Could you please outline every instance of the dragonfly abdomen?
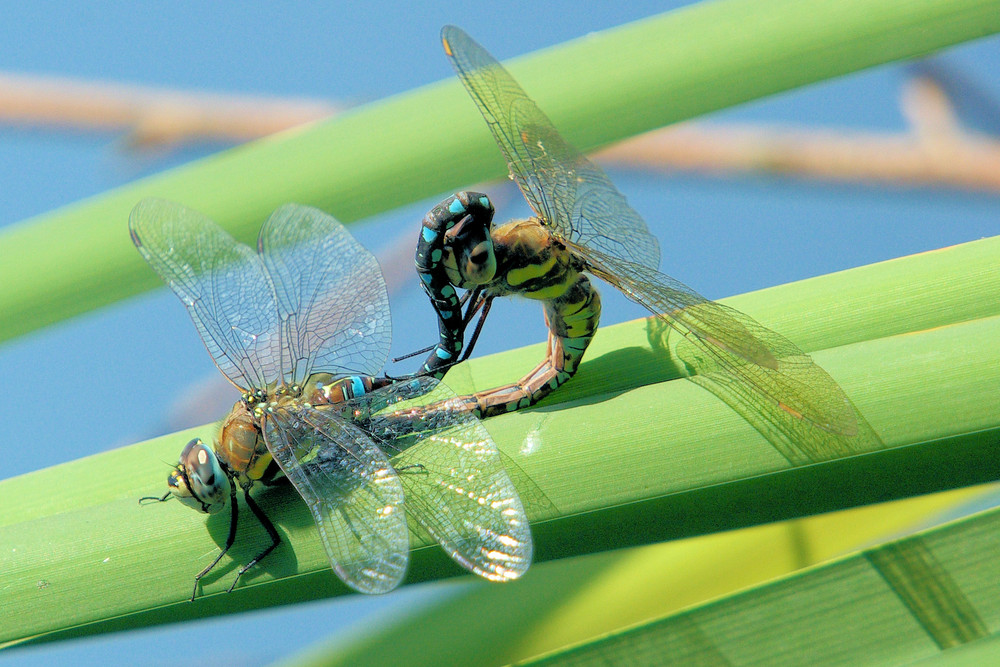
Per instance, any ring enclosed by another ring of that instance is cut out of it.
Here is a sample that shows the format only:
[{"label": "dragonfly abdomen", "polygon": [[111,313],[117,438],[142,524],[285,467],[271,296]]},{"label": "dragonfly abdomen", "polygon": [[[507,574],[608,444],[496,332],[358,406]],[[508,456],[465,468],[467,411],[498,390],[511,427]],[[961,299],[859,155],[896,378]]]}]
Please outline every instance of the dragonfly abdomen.
[{"label": "dragonfly abdomen", "polygon": [[573,376],[598,328],[601,310],[600,296],[585,274],[576,273],[574,283],[557,298],[545,302],[545,316],[549,331],[547,357],[534,369],[515,383],[471,395],[465,399],[467,407],[480,417],[487,417],[512,411],[532,405],[562,385]]},{"label": "dragonfly abdomen", "polygon": [[571,375],[575,373],[578,365],[598,328],[601,314],[601,299],[598,291],[584,274],[577,274],[576,282],[560,297],[546,302],[545,307],[546,322],[550,330],[550,340],[549,361],[559,370]]},{"label": "dragonfly abdomen", "polygon": [[572,377],[598,326],[601,308],[599,294],[582,271],[583,265],[540,219],[532,218],[507,223],[490,234],[495,261],[495,275],[486,283],[470,282],[467,278],[468,263],[462,262],[469,254],[467,245],[477,237],[466,231],[466,237],[451,236],[452,225],[471,225],[476,218],[472,211],[478,205],[484,220],[492,218],[493,209],[485,195],[463,192],[447,199],[425,216],[417,253],[417,265],[424,287],[439,315],[440,341],[426,361],[421,373],[440,378],[461,352],[465,325],[455,287],[481,287],[486,298],[515,295],[544,302],[546,323],[549,329],[549,348],[545,360],[517,382],[494,389],[462,397],[464,408],[483,418],[532,405]]},{"label": "dragonfly abdomen", "polygon": [[[416,269],[422,285],[438,315],[439,321],[439,341],[425,360],[420,374],[441,378],[458,357],[462,350],[465,327],[461,305],[455,287],[471,288],[481,283],[468,281],[462,270],[466,267],[474,269],[478,280],[485,281],[492,279],[496,264],[491,246],[487,252],[482,249],[489,245],[491,224],[494,211],[492,203],[484,194],[470,192],[459,192],[440,203],[423,217],[415,258]],[[481,254],[468,254],[474,249],[481,249]]]},{"label": "dragonfly abdomen", "polygon": [[388,383],[386,378],[374,378],[370,376],[354,375],[334,379],[333,375],[325,373],[311,375],[306,384],[314,389],[310,392],[304,392],[308,401],[314,405],[333,404],[343,403],[352,399],[359,398]]}]

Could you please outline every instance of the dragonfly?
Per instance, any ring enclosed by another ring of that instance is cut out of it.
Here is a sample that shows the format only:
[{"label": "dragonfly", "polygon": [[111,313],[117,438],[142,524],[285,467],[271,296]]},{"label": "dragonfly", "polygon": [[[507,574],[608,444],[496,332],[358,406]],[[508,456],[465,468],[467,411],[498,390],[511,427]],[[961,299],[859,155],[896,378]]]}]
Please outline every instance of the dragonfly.
[{"label": "dragonfly", "polygon": [[[516,295],[542,302],[548,329],[548,350],[543,362],[517,382],[463,398],[469,410],[482,418],[530,406],[573,377],[599,325],[600,297],[588,274],[604,281],[653,313],[657,325],[651,328],[651,341],[674,352],[684,363],[689,377],[721,397],[754,425],[793,465],[884,448],[881,439],[830,375],[789,340],[735,309],[709,300],[682,283],[658,271],[660,251],[656,238],[604,172],[559,135],[553,124],[500,63],[460,28],[446,25],[441,32],[444,51],[487,124],[534,216],[493,227],[494,206],[485,194],[460,191],[433,208],[422,220],[416,255],[417,272],[438,316],[439,339],[417,374],[441,378],[451,366],[469,357],[493,298]],[[468,346],[463,349],[466,327],[479,311],[481,316]],[[671,347],[662,338],[672,329],[681,339]]]},{"label": "dragonfly", "polygon": [[[523,575],[532,560],[532,537],[519,495],[502,465],[497,448],[480,421],[454,401],[454,393],[431,377],[395,382],[377,375],[386,359],[392,337],[387,289],[377,262],[334,218],[314,208],[291,204],[278,208],[261,226],[256,251],[242,244],[204,215],[174,202],[145,198],[130,212],[130,236],[142,256],[183,302],[216,366],[242,394],[222,423],[211,448],[198,438],[188,442],[168,477],[168,491],[156,501],[172,499],[211,515],[230,507],[229,533],[220,554],[196,575],[192,600],[197,596],[200,580],[217,565],[235,542],[238,518],[237,489],[271,540],[267,547],[240,568],[230,588],[280,544],[278,532],[249,491],[254,487],[289,480],[309,508],[334,573],[350,588],[369,595],[391,591],[404,579],[410,546],[407,513],[461,566],[491,581],[509,581]],[[434,409],[422,409],[422,401],[433,402]]]}]

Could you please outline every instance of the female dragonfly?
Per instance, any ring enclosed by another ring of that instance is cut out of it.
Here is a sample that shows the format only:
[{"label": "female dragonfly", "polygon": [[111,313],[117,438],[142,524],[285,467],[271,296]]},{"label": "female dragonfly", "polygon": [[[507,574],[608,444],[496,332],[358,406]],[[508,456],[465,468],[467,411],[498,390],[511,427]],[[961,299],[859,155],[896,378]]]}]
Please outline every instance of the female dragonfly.
[{"label": "female dragonfly", "polygon": [[[492,228],[493,206],[485,195],[462,191],[439,204],[423,219],[416,257],[417,272],[439,316],[440,338],[420,372],[438,378],[453,364],[469,355],[479,328],[462,355],[465,326],[481,307],[480,327],[493,298],[514,294],[543,301],[550,344],[545,361],[518,382],[463,398],[471,411],[485,417],[533,404],[572,377],[597,328],[600,315],[600,298],[585,272],[603,279],[683,336],[673,348],[695,381],[711,390],[739,411],[793,463],[822,460],[884,447],[881,440],[832,378],[791,342],[735,309],[705,299],[687,286],[659,272],[660,247],[643,220],[601,170],[565,141],[508,72],[483,48],[459,28],[447,25],[441,33],[445,52],[486,121],[535,217]],[[455,287],[471,290],[474,297],[464,314]],[[651,337],[658,346],[666,343],[655,326]]]},{"label": "female dragonfly", "polygon": [[[272,544],[240,569],[235,580],[279,545],[278,533],[248,491],[258,482],[271,483],[283,473],[307,503],[335,573],[350,587],[362,593],[385,593],[400,584],[408,564],[409,541],[404,506],[459,564],[487,579],[502,581],[518,578],[530,565],[533,542],[522,505],[487,432],[475,417],[448,400],[450,391],[431,377],[394,384],[375,377],[385,361],[391,340],[387,290],[376,260],[334,219],[318,210],[298,205],[283,205],[262,225],[256,251],[239,243],[206,216],[171,202],[146,198],[133,209],[129,221],[131,237],[142,256],[181,299],[218,368],[243,394],[223,421],[213,450],[197,439],[188,443],[168,479],[168,492],[159,501],[173,496],[201,512],[216,513],[231,505],[230,531],[223,551],[196,576],[194,590],[234,543],[238,518],[236,487],[270,536]],[[431,412],[402,403],[416,397],[437,403]]]}]

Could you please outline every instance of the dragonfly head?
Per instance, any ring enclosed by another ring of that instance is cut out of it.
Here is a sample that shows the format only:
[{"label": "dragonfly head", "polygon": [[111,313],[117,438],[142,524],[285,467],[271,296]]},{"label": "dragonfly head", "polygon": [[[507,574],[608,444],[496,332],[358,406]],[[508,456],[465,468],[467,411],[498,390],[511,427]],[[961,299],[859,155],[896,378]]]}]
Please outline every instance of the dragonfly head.
[{"label": "dragonfly head", "polygon": [[496,271],[496,260],[491,233],[491,224],[469,215],[461,220],[445,233],[443,264],[452,285],[466,289],[471,289],[488,283],[494,278]]},{"label": "dragonfly head", "polygon": [[168,486],[170,493],[179,499],[183,504],[205,513],[213,514],[223,509],[231,492],[231,483],[229,477],[223,469],[215,453],[197,437],[186,445],[181,454],[177,465],[168,476]]}]

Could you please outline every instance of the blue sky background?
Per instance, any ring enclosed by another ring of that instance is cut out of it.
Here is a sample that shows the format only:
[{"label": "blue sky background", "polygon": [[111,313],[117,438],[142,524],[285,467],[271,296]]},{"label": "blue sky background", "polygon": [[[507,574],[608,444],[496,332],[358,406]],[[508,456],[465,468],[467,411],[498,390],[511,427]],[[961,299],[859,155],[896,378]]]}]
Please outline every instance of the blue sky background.
[{"label": "blue sky background", "polygon": [[[265,94],[364,103],[453,75],[437,41],[441,25],[461,25],[501,60],[660,12],[682,3],[647,2],[609,3],[584,0],[516,4],[475,0],[422,2],[410,9],[377,0],[371,3],[286,3],[260,6],[231,2],[95,2],[83,4],[44,2],[6,5],[0,28],[0,70],[222,93]],[[662,269],[712,299],[997,234],[1000,229],[1000,196],[956,191],[824,184],[769,177],[715,178],[612,171],[611,176],[662,242]],[[0,345],[0,376],[8,390],[0,409],[6,444],[2,479],[221,417],[222,411],[200,420],[176,408],[195,388],[216,397],[221,407],[232,400],[179,303],[169,291],[160,290]],[[204,651],[180,658],[223,664],[267,663],[354,624],[364,625],[464,587],[457,581],[409,587],[378,599],[354,597],[204,622],[0,654],[0,663],[46,664],[57,657],[92,665],[140,654],[150,664],[177,663],[177,641],[195,638]],[[117,135],[0,127],[0,227],[209,153],[209,149],[186,150],[154,163],[119,151]],[[715,114],[711,120],[774,123],[889,131],[906,129],[898,107],[899,90],[908,77],[905,66],[888,66]],[[438,197],[351,227],[363,245],[396,261],[410,262],[409,238],[415,241],[418,221]],[[537,303],[498,304],[477,351],[483,354],[542,340],[546,332]],[[413,276],[392,298],[396,355],[435,341],[435,323]],[[1000,40],[993,38],[950,50],[941,59],[1000,99]],[[606,324],[644,316],[644,311],[604,289]],[[495,186],[499,220],[528,214],[511,186]],[[47,385],[69,388],[61,402],[39,401]],[[395,367],[400,373],[415,367],[415,361]],[[266,645],[248,641],[266,634]]]}]

